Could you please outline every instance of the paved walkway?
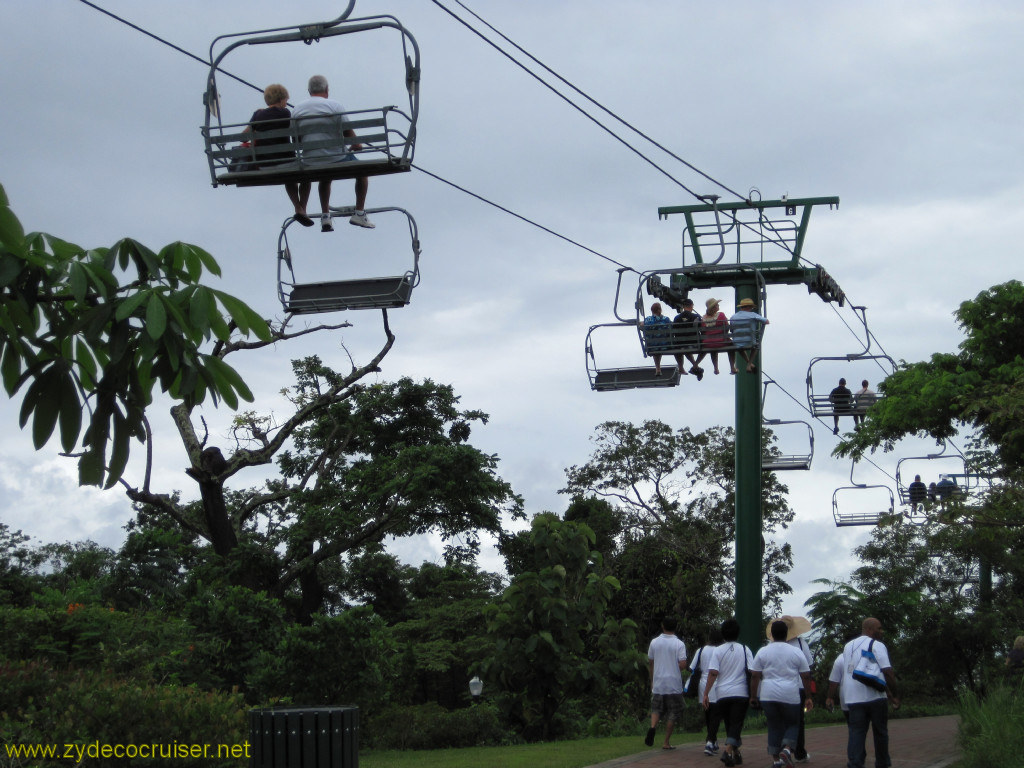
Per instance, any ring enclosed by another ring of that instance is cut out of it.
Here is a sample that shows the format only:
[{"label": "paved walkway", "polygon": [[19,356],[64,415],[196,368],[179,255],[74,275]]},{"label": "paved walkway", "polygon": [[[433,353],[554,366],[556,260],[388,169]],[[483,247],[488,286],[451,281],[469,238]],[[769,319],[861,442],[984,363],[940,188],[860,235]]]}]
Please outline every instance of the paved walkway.
[{"label": "paved walkway", "polygon": [[[889,720],[891,768],[943,768],[956,761],[957,716]],[[663,730],[659,728],[655,748],[633,755],[606,762],[591,768],[616,768],[620,766],[636,766],[644,768],[723,768],[717,756],[713,758],[703,755],[703,743],[681,744],[676,750],[666,751],[658,747],[663,737]],[[802,768],[846,768],[847,728],[843,725],[807,729],[807,747],[812,759],[806,764],[798,764]],[[769,768],[771,760],[766,751],[766,735],[762,733],[744,737],[743,753],[745,760],[742,768]],[[874,765],[872,738],[869,732],[867,740],[867,768]]]}]

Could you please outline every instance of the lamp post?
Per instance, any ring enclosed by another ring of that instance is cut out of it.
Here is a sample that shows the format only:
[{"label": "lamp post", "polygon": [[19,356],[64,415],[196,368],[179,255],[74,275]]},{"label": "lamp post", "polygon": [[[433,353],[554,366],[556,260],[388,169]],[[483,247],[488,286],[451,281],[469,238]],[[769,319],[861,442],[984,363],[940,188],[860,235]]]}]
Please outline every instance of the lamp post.
[{"label": "lamp post", "polygon": [[483,681],[478,676],[474,676],[469,682],[469,690],[475,701],[481,696],[483,688]]}]

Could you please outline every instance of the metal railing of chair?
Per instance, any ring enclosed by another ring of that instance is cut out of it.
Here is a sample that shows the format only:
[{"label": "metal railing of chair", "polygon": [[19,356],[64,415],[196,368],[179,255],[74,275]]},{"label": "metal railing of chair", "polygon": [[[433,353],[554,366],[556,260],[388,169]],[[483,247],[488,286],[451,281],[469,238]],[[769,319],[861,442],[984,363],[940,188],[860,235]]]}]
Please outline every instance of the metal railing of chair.
[{"label": "metal railing of chair", "polygon": [[671,322],[653,325],[637,325],[642,350],[646,358],[654,354],[666,355],[728,352],[759,347],[763,336],[764,325],[757,321],[743,320],[715,326],[678,325]]},{"label": "metal railing of chair", "polygon": [[[405,124],[395,126],[395,114],[408,123],[409,117],[399,109],[390,106],[376,109],[345,112],[346,126],[357,132],[355,138],[302,139],[309,134],[307,121],[324,121],[324,115],[311,115],[291,119],[287,128],[253,131],[248,123],[212,126],[209,130],[203,128],[213,185],[259,182],[266,184],[279,184],[292,179],[283,177],[315,173],[319,178],[336,173],[341,177],[410,170],[415,145]],[[327,157],[313,153],[327,149],[331,154]],[[363,146],[358,151],[351,148],[353,142]],[[356,161],[339,159],[350,154]],[[352,117],[359,115],[373,115],[373,117]],[[375,132],[366,133],[368,127]]]}]

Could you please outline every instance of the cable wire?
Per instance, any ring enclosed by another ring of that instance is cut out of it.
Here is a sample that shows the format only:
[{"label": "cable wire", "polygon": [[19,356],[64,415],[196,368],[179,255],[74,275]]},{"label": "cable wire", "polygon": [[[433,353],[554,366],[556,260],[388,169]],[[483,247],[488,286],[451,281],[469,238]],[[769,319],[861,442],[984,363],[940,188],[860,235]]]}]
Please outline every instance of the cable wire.
[{"label": "cable wire", "polygon": [[[617,266],[639,274],[637,270],[580,243],[463,187],[445,179],[418,166],[414,165],[417,170],[431,177],[502,211],[518,219],[603,259]],[[209,67],[210,62],[127,20],[87,0],[79,0],[84,4],[169,47]],[[264,89],[219,67],[217,71],[261,93]]]},{"label": "cable wire", "polygon": [[[818,422],[827,429],[831,431],[826,422],[819,416],[815,416],[803,401],[792,394],[776,380],[765,371],[766,383],[774,384],[785,394],[791,399],[806,413],[813,419]],[[876,463],[866,456],[862,456],[860,460],[865,461],[873,466],[885,475],[895,483],[896,479],[893,475],[883,469]]]},{"label": "cable wire", "polygon": [[421,172],[470,196],[520,220],[582,249],[619,267],[638,274],[637,270],[582,244],[528,218],[463,187],[439,176],[413,163],[412,167]]},{"label": "cable wire", "polygon": [[[695,198],[706,202],[705,197],[691,189],[564,94],[448,8],[438,0],[431,0],[434,4],[549,90],[647,163]],[[479,21],[561,81],[634,132],[678,161],[744,202],[749,202],[749,197],[743,196],[686,161],[602,105],[499,31],[458,0],[454,0]],[[736,212],[722,210],[719,214],[731,219],[736,226],[750,230],[764,238],[763,231],[751,223],[740,220]],[[792,248],[781,238],[775,239],[768,237],[764,241],[780,247],[792,255]]]},{"label": "cable wire", "polygon": [[720,188],[742,200],[747,198],[679,156],[602,104],[526,50],[465,5],[461,0],[453,0],[463,9],[504,40],[571,89],[614,119],[674,159]]},{"label": "cable wire", "polygon": [[[169,47],[209,67],[211,62],[190,52],[147,30],[87,0],[79,0],[84,4]],[[217,71],[232,79],[261,93],[263,89],[256,85],[218,67]]]}]

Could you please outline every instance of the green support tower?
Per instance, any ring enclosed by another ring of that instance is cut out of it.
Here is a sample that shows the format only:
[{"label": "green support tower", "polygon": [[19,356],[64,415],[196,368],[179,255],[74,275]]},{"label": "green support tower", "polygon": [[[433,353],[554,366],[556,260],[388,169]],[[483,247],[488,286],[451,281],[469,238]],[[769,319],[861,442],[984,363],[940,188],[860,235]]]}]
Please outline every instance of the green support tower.
[{"label": "green support tower", "polygon": [[[678,310],[687,294],[694,289],[733,288],[737,304],[743,298],[752,298],[766,317],[767,285],[806,285],[809,293],[817,294],[823,301],[844,304],[846,296],[822,267],[804,262],[801,255],[811,212],[816,205],[838,206],[839,197],[827,197],[719,203],[717,197],[709,196],[700,204],[658,208],[661,219],[676,214],[684,215],[683,267],[645,272],[641,279],[649,294]],[[756,372],[748,373],[743,365],[736,377],[735,437],[736,535],[736,616],[742,627],[741,641],[755,650],[763,644],[762,585],[763,558],[761,496],[762,454],[760,345],[756,349]]]}]

